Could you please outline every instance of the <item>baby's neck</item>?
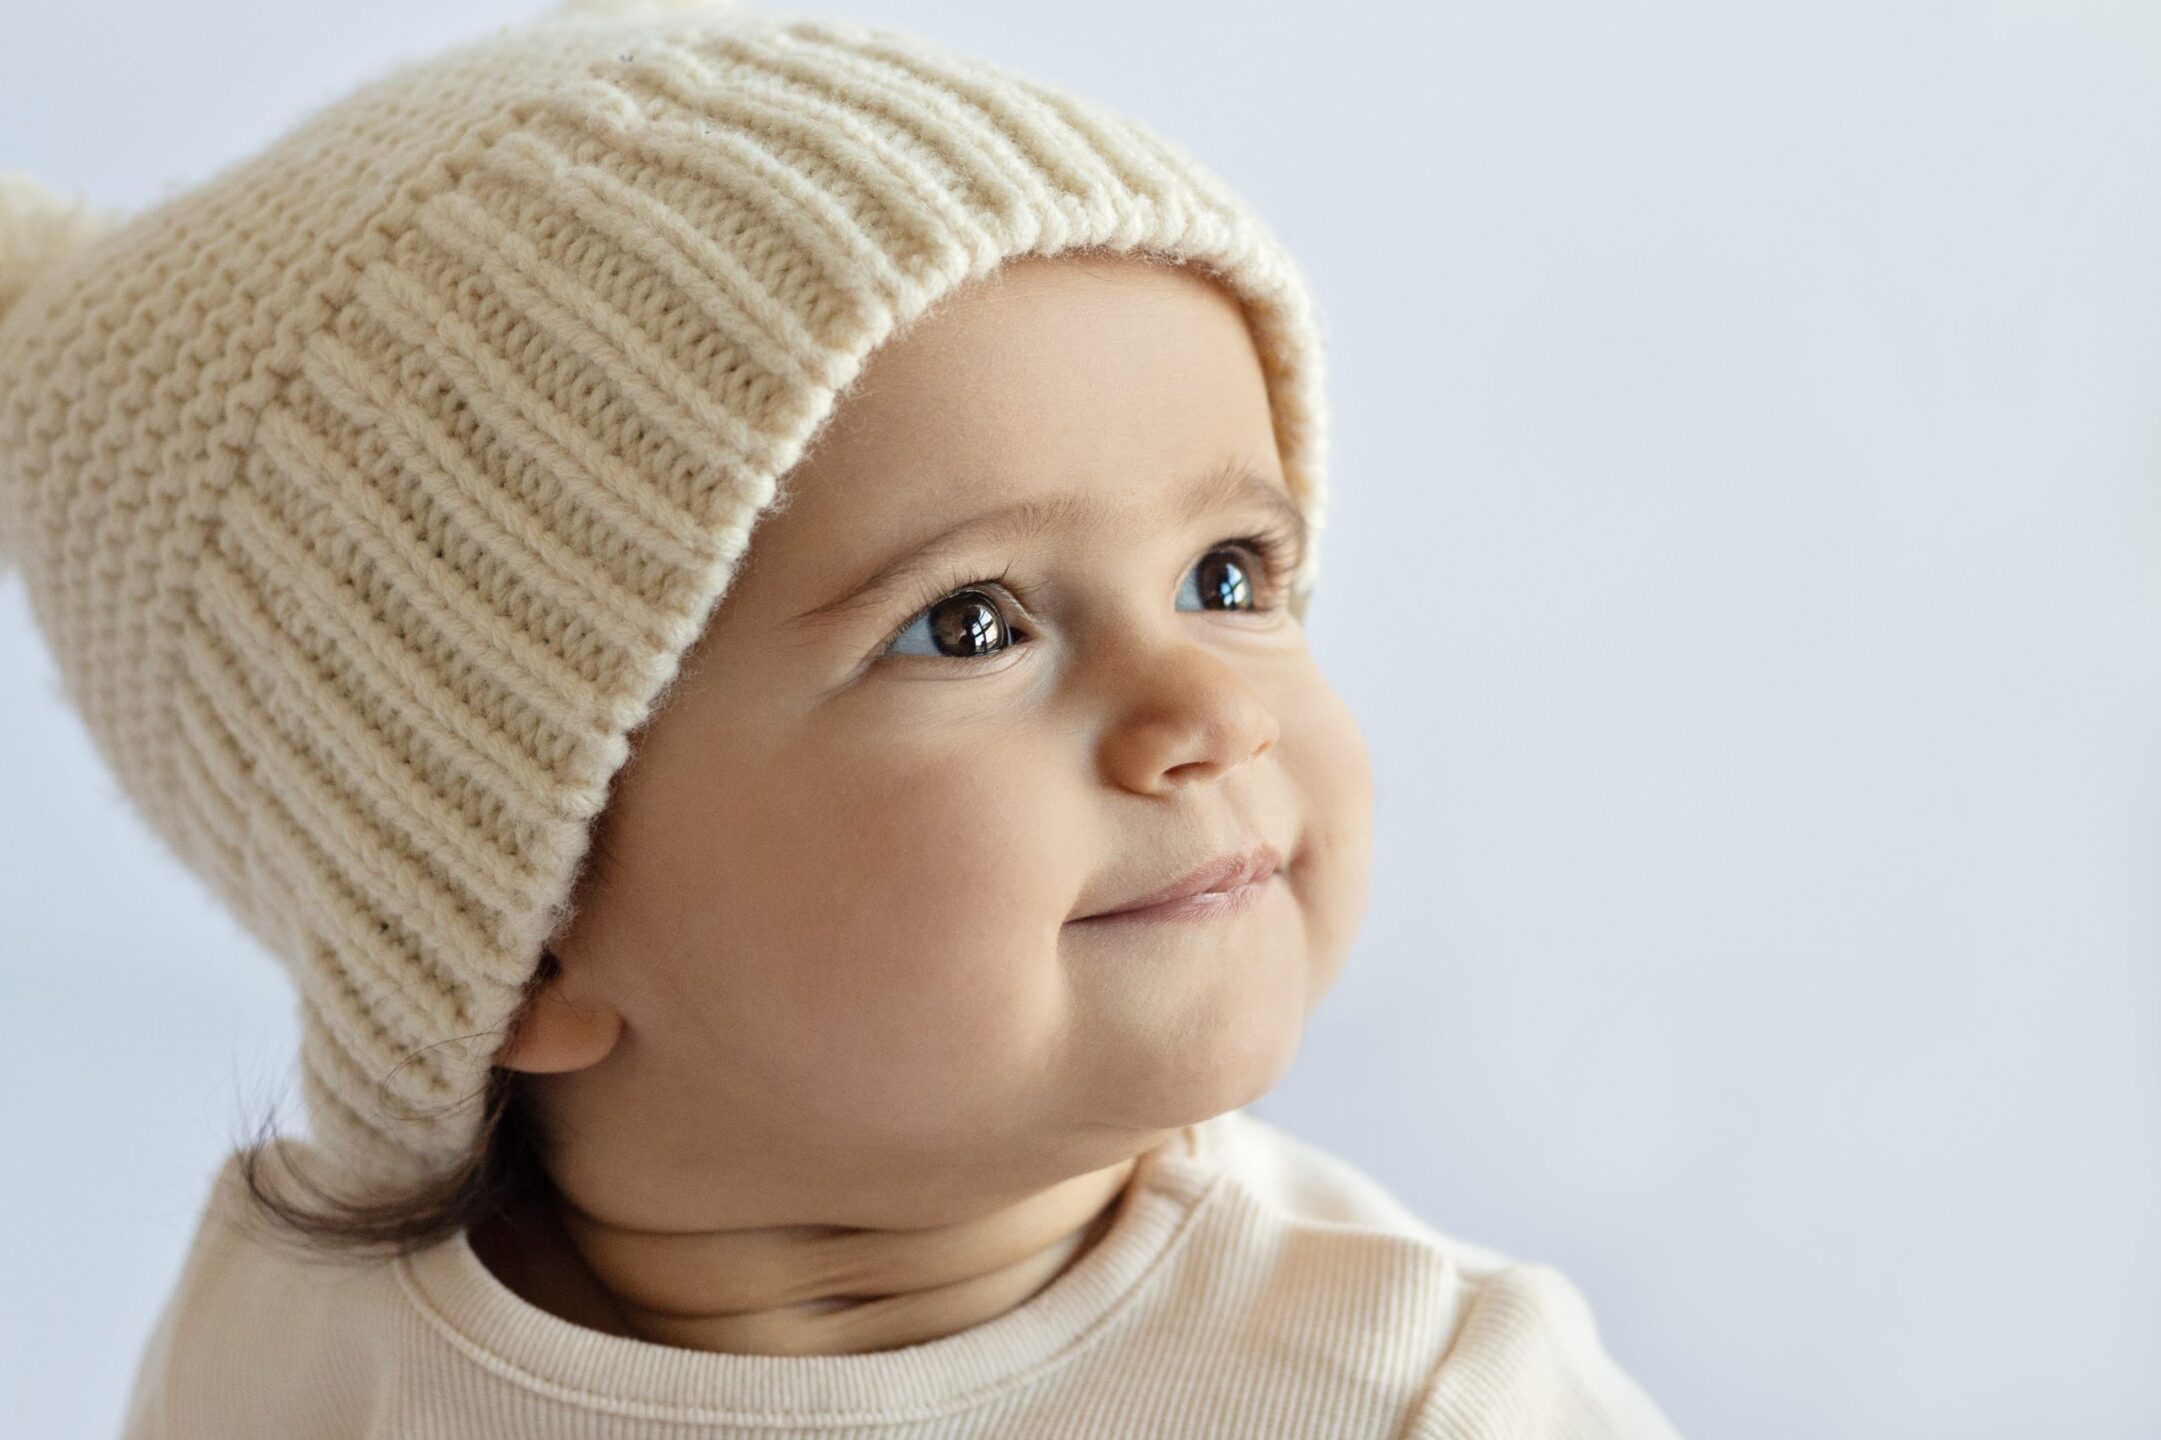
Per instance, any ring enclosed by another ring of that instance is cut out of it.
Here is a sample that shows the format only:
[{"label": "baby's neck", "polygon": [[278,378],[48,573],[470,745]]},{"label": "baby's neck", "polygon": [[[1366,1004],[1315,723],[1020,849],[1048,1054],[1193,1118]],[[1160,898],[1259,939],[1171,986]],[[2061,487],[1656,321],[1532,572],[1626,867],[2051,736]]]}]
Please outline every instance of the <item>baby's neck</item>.
[{"label": "baby's neck", "polygon": [[1035,1295],[1079,1261],[1114,1225],[1142,1156],[1057,1184],[1020,1203],[951,1225],[912,1231],[847,1230],[823,1225],[676,1233],[623,1230],[581,1214],[555,1195],[529,1198],[470,1231],[470,1244],[488,1270],[525,1301],[583,1328],[691,1349],[760,1354],[853,1354],[917,1344],[985,1324]]}]

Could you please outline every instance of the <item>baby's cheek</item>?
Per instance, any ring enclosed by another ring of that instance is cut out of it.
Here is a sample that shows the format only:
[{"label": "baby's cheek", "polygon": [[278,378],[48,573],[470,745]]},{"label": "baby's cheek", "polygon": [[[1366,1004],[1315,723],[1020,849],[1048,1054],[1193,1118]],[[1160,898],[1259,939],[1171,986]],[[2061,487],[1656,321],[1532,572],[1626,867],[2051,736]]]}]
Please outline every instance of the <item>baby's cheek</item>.
[{"label": "baby's cheek", "polygon": [[796,1049],[781,1062],[794,1068],[791,1086],[829,1130],[859,1126],[866,1139],[935,1149],[963,1135],[988,1133],[1028,1099],[1060,1014],[1054,967],[1033,952],[1043,941],[995,915],[944,908],[917,909],[895,917],[860,908],[820,923],[820,934],[837,939],[808,960],[821,970],[816,983],[794,986]]},{"label": "baby's cheek", "polygon": [[1297,888],[1305,911],[1314,972],[1314,1004],[1342,969],[1363,920],[1370,896],[1375,785],[1370,750],[1351,710],[1334,690],[1322,686],[1300,707],[1297,726],[1285,726],[1284,760],[1305,807],[1303,853],[1295,863]]},{"label": "baby's cheek", "polygon": [[896,1084],[996,1086],[1000,1072],[1034,1055],[1059,1012],[1056,935],[1093,862],[1069,851],[1078,828],[1069,816],[1047,814],[1051,787],[1030,783],[1027,762],[976,755],[951,780],[952,766],[895,765],[859,791],[857,804],[817,819],[818,842],[796,845],[795,861],[757,901],[762,930],[778,952],[767,958],[790,1014],[775,1018],[815,1055],[820,1084],[874,1107],[909,1108],[907,1097],[886,1092]]}]

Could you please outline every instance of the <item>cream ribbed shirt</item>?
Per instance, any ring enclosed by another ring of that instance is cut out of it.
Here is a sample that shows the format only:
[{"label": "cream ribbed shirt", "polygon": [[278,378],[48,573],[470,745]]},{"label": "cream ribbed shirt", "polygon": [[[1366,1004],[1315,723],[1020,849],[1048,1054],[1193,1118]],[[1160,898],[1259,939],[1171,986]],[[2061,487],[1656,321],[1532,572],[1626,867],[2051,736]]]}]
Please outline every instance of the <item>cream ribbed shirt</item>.
[{"label": "cream ribbed shirt", "polygon": [[123,1440],[318,1440],[318,1436],[448,1440],[873,1434],[900,1437],[1313,1437],[1675,1440],[1669,1419],[1606,1352],[1584,1296],[1554,1267],[1511,1259],[1431,1229],[1358,1168],[1241,1109],[1186,1128],[1143,1158],[1105,1236],[1039,1293],[990,1322],[919,1345],[849,1356],[776,1356],[701,1352],[612,1336],[569,1323],[522,1300],[482,1265],[462,1234],[409,1259],[364,1265],[311,1263],[245,1238],[224,1223],[245,1199],[234,1162],[227,1160],[176,1286],[144,1352]]}]

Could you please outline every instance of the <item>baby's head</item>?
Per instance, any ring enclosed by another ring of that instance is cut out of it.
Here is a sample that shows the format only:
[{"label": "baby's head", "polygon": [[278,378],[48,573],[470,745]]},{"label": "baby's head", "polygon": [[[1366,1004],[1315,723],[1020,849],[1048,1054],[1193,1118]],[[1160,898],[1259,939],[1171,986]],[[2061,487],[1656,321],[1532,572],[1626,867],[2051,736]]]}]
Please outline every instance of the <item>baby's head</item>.
[{"label": "baby's head", "polygon": [[[545,1177],[581,1206],[627,1226],[747,1226],[811,1212],[860,1227],[932,1224],[967,1197],[1023,1193],[1115,1162],[1272,1088],[1350,947],[1366,902],[1372,791],[1364,743],[1304,636],[1325,497],[1320,338],[1297,267],[1219,179],[1129,119],[911,38],[830,21],[770,21],[721,4],[584,1],[542,24],[399,70],[317,115],[255,160],[82,249],[82,228],[22,204],[0,255],[0,361],[17,399],[0,410],[4,520],[72,699],[145,819],[293,972],[303,1004],[302,1086],[317,1147],[288,1187],[254,1174],[264,1203],[320,1239],[426,1243]],[[1104,918],[1194,874],[1229,896]]]}]

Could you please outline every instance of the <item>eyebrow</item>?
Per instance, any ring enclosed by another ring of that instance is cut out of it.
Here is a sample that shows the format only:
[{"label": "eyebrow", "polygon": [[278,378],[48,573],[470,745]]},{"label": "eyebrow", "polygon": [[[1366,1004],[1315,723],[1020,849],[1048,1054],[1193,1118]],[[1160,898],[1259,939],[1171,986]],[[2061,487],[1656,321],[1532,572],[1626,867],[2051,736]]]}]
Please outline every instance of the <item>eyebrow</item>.
[{"label": "eyebrow", "polygon": [[[1099,496],[1088,492],[1072,492],[1011,502],[944,528],[908,546],[838,596],[784,622],[787,627],[828,627],[879,603],[889,593],[939,565],[948,553],[987,539],[1016,541],[1034,538],[1068,525],[1099,523],[1122,517]],[[1303,510],[1281,482],[1240,460],[1226,459],[1207,470],[1188,485],[1174,519],[1184,525],[1216,511],[1242,504],[1259,505],[1281,520],[1292,532],[1295,556],[1303,557],[1309,538],[1309,525]]]}]

